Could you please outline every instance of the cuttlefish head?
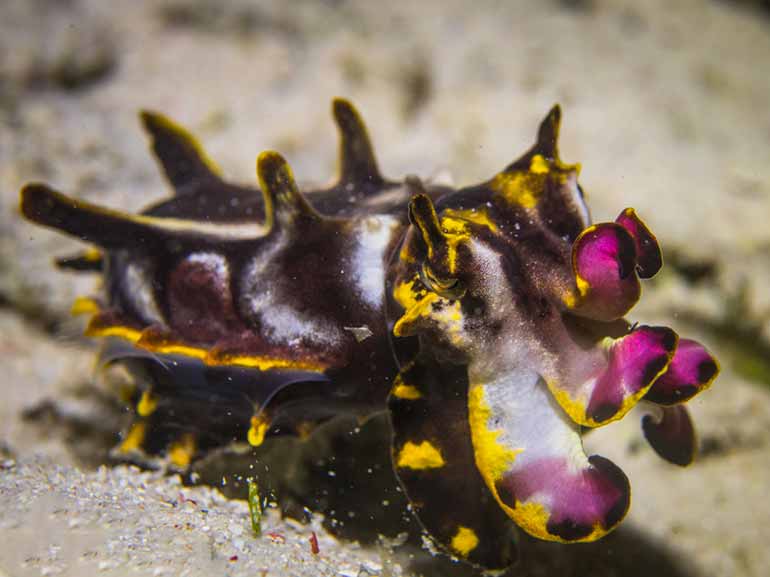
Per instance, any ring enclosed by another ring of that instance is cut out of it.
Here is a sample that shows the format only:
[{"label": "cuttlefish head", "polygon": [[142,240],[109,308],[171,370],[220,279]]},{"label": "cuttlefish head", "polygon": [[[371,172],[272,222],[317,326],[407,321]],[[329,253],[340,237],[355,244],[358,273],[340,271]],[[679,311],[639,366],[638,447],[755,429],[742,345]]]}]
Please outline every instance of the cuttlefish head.
[{"label": "cuttlefish head", "polygon": [[[631,324],[623,318],[640,298],[641,280],[653,276],[663,263],[657,240],[633,209],[623,210],[615,221],[591,225],[577,178],[579,166],[561,163],[556,146],[560,116],[558,106],[542,121],[537,142],[526,154],[488,181],[447,195],[434,204],[414,180],[410,181],[415,191],[409,208],[410,226],[391,275],[392,331],[395,338],[411,337],[418,342],[416,358],[402,370],[391,394],[391,411],[404,411],[404,400],[441,403],[440,384],[415,366],[463,366],[467,375],[467,426],[475,466],[495,501],[517,525],[535,537],[565,542],[592,541],[612,530],[626,514],[630,499],[629,481],[619,467],[604,457],[585,454],[580,433],[584,428],[601,426],[621,418],[642,401],[648,413],[643,422],[644,434],[659,455],[682,466],[692,461],[694,446],[693,427],[682,403],[712,383],[719,366],[707,350],[694,341],[682,339],[668,327]],[[441,457],[452,451],[447,440],[458,428],[447,432],[443,440],[415,421],[431,410],[423,408],[408,418],[393,417],[396,439],[407,429],[414,447],[422,433]],[[400,475],[409,492],[408,474]]]}]

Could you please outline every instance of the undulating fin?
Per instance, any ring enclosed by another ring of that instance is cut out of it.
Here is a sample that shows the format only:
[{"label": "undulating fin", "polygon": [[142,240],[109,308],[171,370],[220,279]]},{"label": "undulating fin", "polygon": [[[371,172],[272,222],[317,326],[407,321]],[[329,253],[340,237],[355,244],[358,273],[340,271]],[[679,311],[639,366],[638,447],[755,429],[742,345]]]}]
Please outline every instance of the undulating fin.
[{"label": "undulating fin", "polygon": [[264,199],[266,224],[269,230],[275,227],[284,228],[290,230],[299,224],[320,221],[322,218],[309,203],[299,190],[293,176],[291,169],[285,159],[278,152],[267,151],[260,154],[257,161],[257,172]]},{"label": "undulating fin", "polygon": [[420,180],[411,176],[406,178],[406,183],[410,188],[414,195],[409,204],[408,214],[410,222],[418,228],[421,234],[427,249],[429,259],[433,259],[435,252],[440,251],[442,246],[446,243],[446,237],[443,231],[433,204],[431,200],[424,192],[424,188]]},{"label": "undulating fin", "polygon": [[681,466],[688,466],[693,462],[697,448],[697,440],[693,424],[687,408],[683,404],[667,407],[657,406],[645,403],[645,409],[649,412],[642,419],[642,427],[644,435],[650,445],[659,456],[669,462]]},{"label": "undulating fin", "polygon": [[70,270],[80,272],[102,272],[104,263],[102,253],[96,249],[90,249],[65,257],[60,257],[55,259],[55,263],[58,268],[66,270]]},{"label": "undulating fin", "polygon": [[[267,370],[238,366],[211,366],[196,358],[179,354],[162,354],[133,346],[123,339],[109,339],[100,355],[100,368],[106,367],[117,361],[125,365],[134,379],[136,387],[131,399],[136,419],[115,452],[117,456],[161,459],[166,456],[175,467],[183,470],[195,456],[213,448],[225,447],[232,443],[257,445],[273,433],[269,414],[265,409],[278,395],[299,387],[312,390],[329,383],[329,378],[319,373],[297,370]],[[292,430],[293,421],[280,421],[280,431]],[[200,411],[203,403],[207,410]]]},{"label": "undulating fin", "polygon": [[339,156],[339,181],[341,185],[383,184],[384,180],[380,173],[368,133],[367,129],[359,113],[349,101],[341,98],[336,98],[333,102],[333,114],[340,133]]},{"label": "undulating fin", "polygon": [[392,457],[395,470],[417,517],[436,543],[453,555],[487,569],[504,569],[515,561],[517,556],[511,522],[496,503],[475,466],[468,419],[466,368],[440,364],[424,354],[403,368],[395,380],[388,401],[393,431]]},{"label": "undulating fin", "polygon": [[719,366],[715,358],[699,343],[690,339],[681,339],[668,369],[653,385],[645,395],[644,399],[661,405],[671,405],[685,402],[709,386],[719,374]]},{"label": "undulating fin", "polygon": [[140,113],[140,118],[145,129],[152,141],[152,148],[176,194],[181,194],[194,191],[201,182],[215,180],[219,180],[220,170],[207,154],[194,136],[185,129],[160,113],[145,110]]},{"label": "undulating fin", "polygon": [[628,480],[622,471],[609,460],[598,455],[588,456],[584,452],[579,427],[555,403],[541,377],[535,373],[517,369],[505,374],[497,374],[492,382],[471,383],[468,392],[470,426],[477,467],[502,508],[526,532],[541,539],[563,542],[582,542],[596,540],[612,530],[624,518],[630,503],[630,489]]}]

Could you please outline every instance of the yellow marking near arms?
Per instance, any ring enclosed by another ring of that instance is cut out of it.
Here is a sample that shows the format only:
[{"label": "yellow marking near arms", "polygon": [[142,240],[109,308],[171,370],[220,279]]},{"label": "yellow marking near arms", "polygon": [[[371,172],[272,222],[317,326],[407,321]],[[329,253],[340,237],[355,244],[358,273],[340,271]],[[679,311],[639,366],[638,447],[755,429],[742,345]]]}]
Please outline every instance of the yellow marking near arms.
[{"label": "yellow marking near arms", "polygon": [[560,388],[552,381],[548,380],[546,383],[551,393],[557,402],[574,422],[588,426],[592,426],[589,421],[586,415],[586,411],[587,403],[585,399],[575,399],[564,389]]},{"label": "yellow marking near arms", "polygon": [[478,546],[479,540],[475,532],[470,528],[460,525],[452,539],[450,545],[453,550],[462,556],[465,557]]},{"label": "yellow marking near arms", "polygon": [[440,298],[436,293],[430,292],[423,290],[415,293],[413,287],[419,282],[417,274],[409,281],[397,284],[393,291],[394,299],[401,305],[405,312],[398,320],[394,326],[393,333],[396,336],[408,336],[409,325],[419,318],[429,316],[431,304]]},{"label": "yellow marking near arms", "polygon": [[469,421],[476,465],[490,489],[494,491],[495,484],[511,467],[521,449],[510,449],[497,440],[502,434],[502,430],[490,430],[487,425],[491,415],[491,410],[484,397],[484,385],[471,385],[468,393]]},{"label": "yellow marking near arms", "polygon": [[583,303],[588,296],[591,290],[591,286],[589,282],[577,273],[573,264],[576,289],[569,289],[562,297],[562,301],[568,309],[573,309],[577,308]]},{"label": "yellow marking near arms", "polygon": [[267,430],[269,425],[268,421],[254,415],[251,419],[251,425],[247,435],[247,439],[250,445],[257,447],[261,445],[264,441]]},{"label": "yellow marking near arms", "polygon": [[576,274],[576,285],[579,293],[582,298],[585,298],[588,294],[590,290],[590,285],[588,281],[578,274]]},{"label": "yellow marking near arms", "polygon": [[572,309],[576,308],[578,303],[578,299],[573,292],[566,292],[562,297],[562,301],[567,308]]},{"label": "yellow marking near arms", "polygon": [[423,290],[415,293],[413,288],[418,281],[418,275],[415,275],[411,280],[397,284],[393,290],[393,297],[402,307],[407,310],[416,304],[423,298],[426,291]]},{"label": "yellow marking near arms", "polygon": [[404,444],[397,457],[397,466],[400,468],[408,468],[418,470],[437,468],[443,467],[445,463],[440,451],[428,441],[424,441],[418,445],[409,441]]},{"label": "yellow marking near arms", "polygon": [[[502,432],[488,429],[488,421],[491,415],[491,410],[484,397],[484,385],[471,385],[469,392],[469,419],[476,463],[478,469],[495,499],[508,516],[521,528],[531,535],[541,539],[566,543],[571,542],[548,532],[547,527],[551,512],[541,503],[516,501],[515,509],[501,500],[497,489],[497,483],[512,466],[517,454],[524,451],[507,448],[497,441]],[[578,540],[582,542],[594,541],[607,533],[598,523],[590,534]]]},{"label": "yellow marking near arms", "polygon": [[430,316],[431,304],[441,298],[435,293],[429,293],[422,299],[405,311],[405,313],[398,320],[394,326],[393,333],[396,336],[409,336],[410,332],[410,327],[416,320]]}]

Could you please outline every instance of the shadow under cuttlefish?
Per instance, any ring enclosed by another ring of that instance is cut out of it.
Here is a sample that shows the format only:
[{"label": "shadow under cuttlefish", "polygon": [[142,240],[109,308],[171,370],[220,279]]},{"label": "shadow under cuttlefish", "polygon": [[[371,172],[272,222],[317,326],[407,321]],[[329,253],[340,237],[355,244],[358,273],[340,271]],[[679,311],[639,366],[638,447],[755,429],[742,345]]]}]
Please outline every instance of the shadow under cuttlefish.
[{"label": "shadow under cuttlefish", "polygon": [[[383,556],[393,563],[400,563],[409,574],[430,577],[481,577],[482,572],[443,555],[433,555],[422,547],[422,532],[418,522],[408,510],[407,500],[398,485],[390,461],[390,426],[386,415],[380,414],[361,424],[354,419],[338,419],[323,425],[304,442],[292,437],[277,437],[266,441],[262,447],[245,453],[218,451],[195,463],[184,479],[186,483],[211,485],[232,498],[247,499],[247,479],[256,479],[262,493],[274,501],[284,514],[303,521],[320,512],[328,530],[342,540],[383,547]],[[606,537],[593,543],[567,545],[542,541],[518,531],[519,561],[504,573],[505,577],[572,576],[611,577],[699,577],[694,564],[676,553],[674,549],[645,532],[643,528],[627,522]],[[45,402],[40,407],[27,411],[25,421],[40,425],[48,436],[59,427],[74,456],[85,469],[116,462],[105,448],[119,439],[118,423],[126,417],[115,413],[116,404],[105,405],[105,416],[92,426],[55,410],[55,402]],[[115,428],[106,427],[111,413]],[[91,447],[91,454],[84,455],[84,447]]]}]

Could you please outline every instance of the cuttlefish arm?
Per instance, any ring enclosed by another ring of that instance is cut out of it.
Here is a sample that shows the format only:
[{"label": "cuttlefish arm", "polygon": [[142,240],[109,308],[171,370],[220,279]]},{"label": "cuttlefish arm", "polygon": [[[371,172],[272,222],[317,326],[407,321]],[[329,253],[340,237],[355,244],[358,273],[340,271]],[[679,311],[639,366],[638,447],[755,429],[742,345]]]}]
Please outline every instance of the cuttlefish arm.
[{"label": "cuttlefish arm", "polygon": [[504,374],[491,382],[471,382],[468,395],[470,428],[477,467],[501,508],[527,533],[542,539],[564,542],[594,541],[610,531],[625,517],[630,501],[629,483],[624,473],[608,459],[597,455],[589,456],[584,452],[580,435],[580,427],[563,412],[538,374],[524,370]]}]

